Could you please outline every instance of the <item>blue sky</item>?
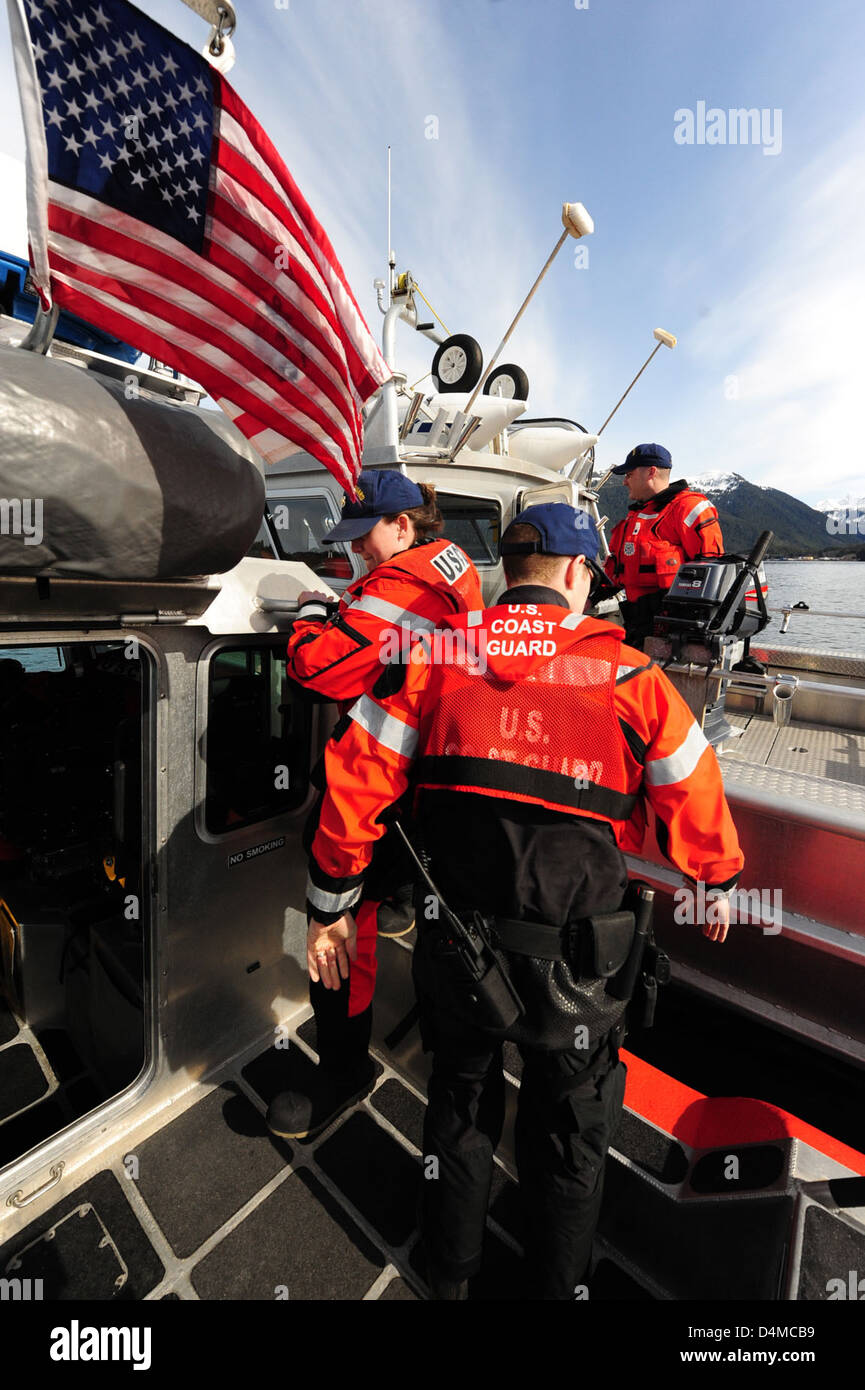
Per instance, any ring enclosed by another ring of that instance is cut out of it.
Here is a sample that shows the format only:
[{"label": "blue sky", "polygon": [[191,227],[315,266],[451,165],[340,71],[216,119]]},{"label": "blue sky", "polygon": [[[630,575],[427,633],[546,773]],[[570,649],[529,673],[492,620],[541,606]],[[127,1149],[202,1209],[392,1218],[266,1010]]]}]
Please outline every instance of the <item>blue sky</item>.
[{"label": "blue sky", "polygon": [[[724,0],[586,0],[423,0],[238,0],[237,62],[229,79],[271,135],[335,245],[373,333],[381,335],[372,281],[386,272],[385,165],[387,144],[393,148],[393,241],[399,268],[410,270],[451,331],[475,335],[488,357],[558,237],[562,201],[582,200],[596,222],[586,267],[576,267],[573,242],[566,244],[505,352],[530,375],[529,414],[572,417],[595,431],[653,345],[652,329],[659,325],[678,335],[679,347],[660,352],[605,434],[597,451],[602,467],[619,461],[636,441],[656,440],[673,451],[674,478],[722,468],[807,499],[865,495],[865,469],[857,408],[863,374],[865,111],[861,95],[865,13],[855,0]],[[6,249],[23,252],[23,142],[7,34],[0,50],[0,238]],[[767,153],[757,144],[678,144],[675,112],[696,109],[700,101],[708,108],[767,110]],[[200,49],[208,29],[180,0],[154,0],[147,12]],[[433,345],[401,328],[402,364],[412,381],[428,369]]]}]

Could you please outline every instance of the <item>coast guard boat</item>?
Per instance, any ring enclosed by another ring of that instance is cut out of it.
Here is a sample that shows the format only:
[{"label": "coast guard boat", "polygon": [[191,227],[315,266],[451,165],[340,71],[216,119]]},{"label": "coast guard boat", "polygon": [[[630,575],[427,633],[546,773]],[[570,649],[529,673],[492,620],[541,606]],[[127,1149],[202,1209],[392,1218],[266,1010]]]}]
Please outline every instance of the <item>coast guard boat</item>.
[{"label": "coast guard boat", "polygon": [[[335,710],[288,682],[283,655],[302,589],[342,589],[358,572],[358,557],[320,542],[340,513],[338,484],[306,455],[268,472],[225,418],[200,406],[197,388],[77,323],[48,324],[28,298],[24,265],[4,262],[0,350],[0,1298],[61,1300],[413,1299],[427,1296],[415,1222],[427,1064],[411,1020],[410,937],[382,942],[374,1040],[379,1077],[373,1092],[311,1143],[277,1141],[262,1118],[274,1093],[318,1060],[306,986],[303,827],[314,798],[309,776],[335,722]],[[592,1299],[825,1300],[848,1296],[849,1272],[865,1268],[865,1131],[851,1097],[861,1094],[865,1017],[861,1004],[865,934],[858,906],[865,879],[865,661],[774,646],[748,615],[762,586],[754,559],[754,595],[729,600],[729,577],[697,573],[672,600],[657,636],[658,655],[716,741],[746,860],[739,919],[722,949],[677,917],[676,883],[651,830],[630,871],[656,887],[656,934],[675,972],[655,1030],[628,1038],[626,1112],[610,1153]],[[575,420],[528,417],[526,374],[514,364],[490,367],[469,335],[442,338],[419,318],[415,281],[391,268],[381,296],[384,353],[393,367],[398,320],[434,340],[433,391],[413,394],[397,371],[366,411],[364,467],[396,467],[437,487],[448,534],[474,558],[489,599],[502,589],[499,535],[519,509],[552,499],[585,507],[603,532],[593,435]],[[510,1123],[498,1157],[485,1266],[471,1297],[519,1297],[520,1230]],[[507,1050],[511,1115],[519,1084],[519,1057]]]},{"label": "coast guard boat", "polygon": [[[308,778],[335,714],[286,681],[283,653],[301,589],[350,583],[358,558],[320,545],[339,512],[339,488],[304,455],[263,478],[246,444],[219,415],[195,408],[192,384],[138,367],[139,395],[126,400],[127,361],[56,337],[45,352],[21,349],[27,325],[7,314],[0,321],[0,454],[5,494],[24,466],[47,494],[43,537],[0,535],[0,667],[2,803],[0,807],[0,1285],[12,1298],[41,1280],[45,1298],[423,1298],[414,1214],[427,1064],[411,1022],[410,939],[383,942],[375,1027],[380,1079],[372,1095],[310,1144],[283,1145],[266,1132],[262,1114],[287,1072],[316,1062],[304,967],[304,821],[313,797]],[[744,732],[720,745],[727,790],[746,853],[746,911],[721,950],[675,919],[674,879],[652,836],[631,869],[658,889],[657,936],[672,956],[675,980],[655,1031],[632,1039],[626,1116],[611,1152],[592,1297],[825,1299],[865,1254],[865,1143],[845,1103],[863,1062],[862,929],[855,907],[863,876],[863,664],[765,644],[752,673],[726,671],[726,721]],[[565,500],[599,513],[592,475],[594,437],[573,420],[531,420],[522,394],[487,394],[466,420],[447,343],[436,389],[420,400],[392,384],[396,431],[387,432],[388,402],[372,403],[364,466],[396,466],[437,486],[449,534],[473,556],[490,597],[502,586],[497,539],[512,516],[531,501]],[[505,1135],[490,1218],[489,1262],[472,1296],[513,1298],[520,1250],[510,1137]],[[698,621],[669,669],[688,697],[713,709],[721,676],[707,678]],[[412,320],[414,282],[403,276],[385,313]],[[204,536],[199,514],[205,469],[215,534]],[[121,489],[136,501],[107,514],[97,501]],[[516,1053],[508,1061],[512,1097],[520,1081]],[[784,897],[765,914],[764,886]],[[87,497],[84,476],[95,472],[101,486]]]}]

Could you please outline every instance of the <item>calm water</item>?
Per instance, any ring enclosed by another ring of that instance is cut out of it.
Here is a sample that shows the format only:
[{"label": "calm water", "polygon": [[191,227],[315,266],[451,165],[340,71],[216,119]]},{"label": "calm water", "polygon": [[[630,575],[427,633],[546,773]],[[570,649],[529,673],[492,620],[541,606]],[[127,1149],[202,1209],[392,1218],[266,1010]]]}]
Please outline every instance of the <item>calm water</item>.
[{"label": "calm water", "polygon": [[770,609],[802,600],[813,609],[836,613],[853,613],[864,615],[858,619],[828,618],[792,615],[787,633],[782,635],[779,629],[784,616],[772,613],[769,627],[754,640],[755,645],[810,647],[825,651],[865,654],[865,562],[792,561],[788,562],[767,562],[765,566],[769,589],[766,603]]}]

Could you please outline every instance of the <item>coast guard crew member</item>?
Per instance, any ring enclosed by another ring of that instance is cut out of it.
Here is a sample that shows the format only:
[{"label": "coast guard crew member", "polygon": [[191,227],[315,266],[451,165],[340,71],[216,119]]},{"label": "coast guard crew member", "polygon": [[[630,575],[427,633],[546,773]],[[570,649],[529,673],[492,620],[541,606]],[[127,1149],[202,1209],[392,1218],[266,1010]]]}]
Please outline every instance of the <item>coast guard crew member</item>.
[{"label": "coast guard crew member", "polygon": [[[586,1275],[601,1198],[605,1155],[623,1099],[625,1076],[618,1054],[625,1004],[613,996],[593,964],[586,918],[619,910],[628,877],[622,851],[641,849],[647,802],[656,814],[663,850],[686,877],[725,891],[734,886],[743,862],[715,755],[681,698],[655,663],[622,644],[622,629],[583,615],[599,553],[597,531],[587,514],[557,502],[527,508],[504,533],[502,551],[509,588],[491,609],[455,615],[434,636],[416,649],[402,687],[389,697],[364,694],[326,750],[327,789],[311,853],[308,906],[318,972],[325,987],[335,987],[355,949],[356,923],[347,913],[358,900],[384,810],[414,786],[415,829],[442,900],[461,917],[475,908],[488,917],[525,1014],[504,1031],[492,1032],[461,1019],[442,983],[441,932],[430,918],[430,898],[418,904],[414,971],[425,1047],[434,1053],[424,1134],[425,1165],[436,1158],[437,1178],[423,1182],[423,1228],[433,1295],[447,1300],[465,1297],[466,1281],[479,1269],[493,1158],[503,1124],[502,1039],[516,1041],[524,1062],[516,1130],[516,1156],[526,1220],[529,1291],[532,1298],[569,1299]],[[726,936],[729,914],[725,905],[703,934],[720,943]]]},{"label": "coast guard crew member", "polygon": [[[432,485],[415,483],[397,470],[362,470],[358,478],[356,503],[344,497],[342,520],[322,539],[325,545],[347,540],[364,561],[368,572],[347,587],[334,615],[326,595],[308,591],[300,595],[300,611],[288,643],[288,675],[303,685],[338,702],[350,701],[405,672],[397,657],[402,648],[407,656],[412,640],[433,630],[441,618],[481,606],[481,586],[475,566],[458,545],[436,536],[443,523]],[[370,1089],[376,1073],[368,1052],[376,967],[376,934],[397,936],[411,929],[413,919],[410,884],[412,869],[399,841],[390,836],[379,845],[362,902],[356,904],[357,954],[336,995],[325,990],[318,980],[312,956],[310,995],[316,1018],[320,1065],[306,1088],[283,1091],[272,1101],[266,1120],[273,1131],[285,1137],[310,1137],[322,1130],[338,1113]],[[328,893],[311,895],[313,912],[325,909],[331,901]]]},{"label": "coast guard crew member", "polygon": [[611,581],[625,588],[626,600],[620,605],[628,644],[642,649],[643,640],[652,633],[654,619],[683,561],[723,554],[723,542],[716,508],[704,495],[689,488],[685,479],[670,485],[671,453],[658,444],[640,444],[631,450],[624,463],[611,471],[622,478],[632,500],[625,518],[614,527],[610,542],[610,554],[604,567]]}]

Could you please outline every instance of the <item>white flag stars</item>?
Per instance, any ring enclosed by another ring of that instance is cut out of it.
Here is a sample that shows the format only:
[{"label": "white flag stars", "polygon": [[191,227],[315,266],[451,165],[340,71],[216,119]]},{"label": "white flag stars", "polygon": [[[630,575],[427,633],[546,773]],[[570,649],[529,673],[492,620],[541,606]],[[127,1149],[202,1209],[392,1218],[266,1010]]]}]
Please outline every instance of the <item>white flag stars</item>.
[{"label": "white flag stars", "polygon": [[204,194],[210,131],[209,116],[210,87],[202,75],[183,73],[172,52],[157,47],[144,26],[119,28],[102,5],[83,0],[73,11],[60,0],[28,0],[32,47],[43,94],[57,93],[59,110],[44,103],[44,121],[67,158],[74,155],[78,166],[63,164],[65,176],[86,181],[96,170],[100,187],[113,187],[122,199],[124,185],[130,194],[150,191],[168,203],[176,202],[193,225],[202,219],[198,204]]}]

